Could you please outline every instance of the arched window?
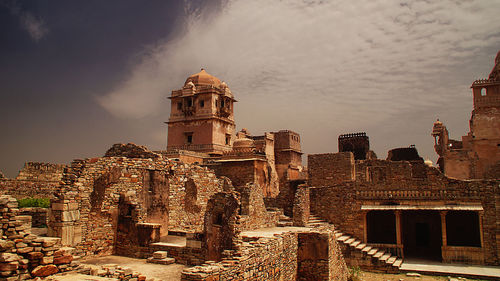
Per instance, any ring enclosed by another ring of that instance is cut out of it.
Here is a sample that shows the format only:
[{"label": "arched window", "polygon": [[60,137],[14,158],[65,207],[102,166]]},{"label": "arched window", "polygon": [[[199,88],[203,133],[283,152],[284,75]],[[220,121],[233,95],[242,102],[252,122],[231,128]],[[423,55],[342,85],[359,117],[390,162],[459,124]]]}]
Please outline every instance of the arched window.
[{"label": "arched window", "polygon": [[486,96],[487,94],[487,89],[486,88],[482,88],[481,91],[481,96]]}]

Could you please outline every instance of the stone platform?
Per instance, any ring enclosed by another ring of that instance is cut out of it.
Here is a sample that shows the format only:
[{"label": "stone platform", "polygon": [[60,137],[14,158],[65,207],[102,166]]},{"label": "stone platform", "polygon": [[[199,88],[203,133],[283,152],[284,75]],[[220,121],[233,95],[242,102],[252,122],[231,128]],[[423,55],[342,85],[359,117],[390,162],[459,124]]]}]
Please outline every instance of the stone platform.
[{"label": "stone platform", "polygon": [[436,262],[419,260],[405,259],[400,268],[400,272],[416,272],[429,275],[434,275],[457,276],[463,277],[484,279],[493,280],[500,280],[500,267],[484,266],[475,265],[453,264],[447,264]]}]

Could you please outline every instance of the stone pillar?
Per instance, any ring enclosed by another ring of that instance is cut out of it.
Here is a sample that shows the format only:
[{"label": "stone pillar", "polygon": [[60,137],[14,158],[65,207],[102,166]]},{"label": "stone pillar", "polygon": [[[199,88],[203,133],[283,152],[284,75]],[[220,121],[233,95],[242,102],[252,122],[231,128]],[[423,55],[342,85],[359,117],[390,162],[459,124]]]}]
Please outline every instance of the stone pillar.
[{"label": "stone pillar", "polygon": [[398,254],[400,254],[404,259],[404,254],[402,250],[403,248],[402,239],[401,220],[401,211],[399,210],[395,210],[394,213],[395,213],[395,217],[396,237],[396,245],[397,243]]},{"label": "stone pillar", "polygon": [[293,206],[293,215],[292,220],[293,222],[293,226],[298,226],[302,227],[306,226],[309,220],[310,212],[310,191],[308,185],[302,184],[298,186],[295,194]]},{"label": "stone pillar", "polygon": [[51,208],[49,212],[49,223],[48,236],[60,237],[62,245],[67,246],[73,246],[81,242],[82,238],[82,232],[80,220],[80,213],[78,205],[74,200],[64,199],[59,199],[51,204]]},{"label": "stone pillar", "polygon": [[480,242],[481,248],[485,249],[484,248],[483,233],[483,221],[484,211],[480,211],[478,212],[479,226]]},{"label": "stone pillar", "polygon": [[446,217],[447,211],[440,211],[441,220],[442,236],[442,246],[445,247],[447,246],[447,242],[446,227]]},{"label": "stone pillar", "polygon": [[441,246],[442,261],[445,262],[447,261],[447,258],[445,254],[447,247],[447,243],[446,224],[446,217],[447,211],[440,211],[441,220],[442,236],[442,248]]}]

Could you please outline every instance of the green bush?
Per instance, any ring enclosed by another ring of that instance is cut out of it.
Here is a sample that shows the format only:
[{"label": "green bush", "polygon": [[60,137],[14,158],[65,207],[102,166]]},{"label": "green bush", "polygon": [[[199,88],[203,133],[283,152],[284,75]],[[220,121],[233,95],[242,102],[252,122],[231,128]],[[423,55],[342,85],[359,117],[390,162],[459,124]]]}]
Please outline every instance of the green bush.
[{"label": "green bush", "polygon": [[348,279],[350,281],[360,281],[361,276],[361,270],[359,266],[349,267],[350,273],[350,275]]},{"label": "green bush", "polygon": [[49,208],[50,206],[50,199],[48,198],[33,198],[30,197],[21,199],[16,200],[18,201],[19,208],[28,207],[36,207]]}]

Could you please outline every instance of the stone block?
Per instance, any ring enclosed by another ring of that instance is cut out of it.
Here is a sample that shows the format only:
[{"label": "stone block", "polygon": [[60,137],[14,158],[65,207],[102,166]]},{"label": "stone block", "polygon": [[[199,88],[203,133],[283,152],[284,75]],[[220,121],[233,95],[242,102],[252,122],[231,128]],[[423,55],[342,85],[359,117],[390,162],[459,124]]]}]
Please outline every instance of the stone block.
[{"label": "stone block", "polygon": [[186,240],[186,247],[193,248],[201,248],[202,246],[202,245],[201,241],[191,240]]},{"label": "stone block", "polygon": [[9,262],[18,261],[22,258],[17,255],[18,254],[8,253],[0,253],[0,262]]},{"label": "stone block", "polygon": [[32,247],[24,247],[26,248],[21,248],[17,249],[17,252],[21,254],[25,254],[33,251],[35,249]]},{"label": "stone block", "polygon": [[41,266],[37,266],[31,273],[33,276],[38,277],[43,277],[51,275],[56,273],[59,271],[57,267],[54,265],[39,265]]},{"label": "stone block", "polygon": [[162,259],[167,257],[168,252],[166,251],[157,251],[153,253],[153,258],[156,259]]},{"label": "stone block", "polygon": [[0,263],[0,271],[13,271],[18,269],[19,263],[16,261],[12,262],[4,262]]},{"label": "stone block", "polygon": [[31,252],[28,254],[28,258],[31,260],[35,260],[40,259],[45,255],[43,253],[39,252]]},{"label": "stone block", "polygon": [[68,210],[68,205],[63,203],[52,203],[51,208],[53,210],[59,211]]},{"label": "stone block", "polygon": [[73,256],[69,255],[65,255],[67,256],[54,257],[53,262],[55,264],[66,264],[71,263],[72,259],[73,261]]},{"label": "stone block", "polygon": [[48,257],[43,257],[41,261],[41,264],[52,264],[54,261],[54,257],[52,256],[46,256]]}]

